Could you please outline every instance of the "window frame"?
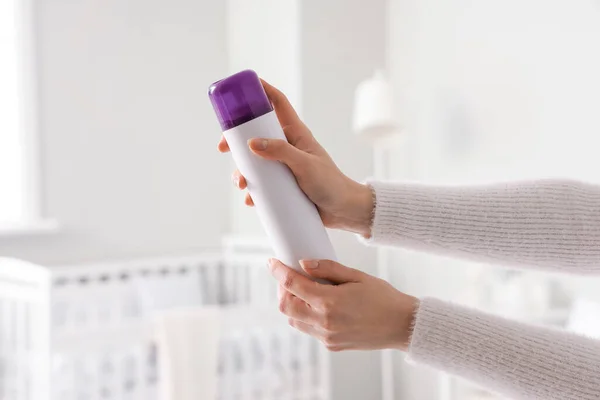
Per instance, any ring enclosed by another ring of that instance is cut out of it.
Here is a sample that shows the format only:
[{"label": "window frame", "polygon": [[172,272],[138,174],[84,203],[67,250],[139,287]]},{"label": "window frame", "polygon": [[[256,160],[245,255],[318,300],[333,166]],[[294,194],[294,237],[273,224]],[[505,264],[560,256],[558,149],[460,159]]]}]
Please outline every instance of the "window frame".
[{"label": "window frame", "polygon": [[20,134],[23,147],[22,180],[24,217],[14,222],[0,222],[0,239],[9,236],[20,236],[32,234],[51,233],[58,230],[58,221],[45,217],[43,208],[42,165],[40,146],[39,78],[39,72],[37,58],[36,4],[35,0],[16,0],[16,17],[17,37],[22,46],[17,60],[20,73],[18,85],[22,92],[18,108],[21,130]]}]

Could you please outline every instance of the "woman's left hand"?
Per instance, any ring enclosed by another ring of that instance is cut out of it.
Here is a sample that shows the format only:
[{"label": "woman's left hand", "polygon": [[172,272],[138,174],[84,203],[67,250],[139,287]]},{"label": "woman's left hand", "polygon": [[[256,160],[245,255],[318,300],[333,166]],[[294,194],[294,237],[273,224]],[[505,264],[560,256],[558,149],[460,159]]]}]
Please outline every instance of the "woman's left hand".
[{"label": "woman's left hand", "polygon": [[359,271],[328,260],[306,260],[300,262],[304,270],[311,277],[329,280],[336,285],[325,285],[313,281],[275,259],[270,259],[269,266],[272,274],[279,282],[280,311],[289,317],[290,325],[322,341],[330,351],[352,350],[368,350],[390,348],[404,350],[408,348],[414,318],[418,305],[418,300],[397,290],[387,282]]}]

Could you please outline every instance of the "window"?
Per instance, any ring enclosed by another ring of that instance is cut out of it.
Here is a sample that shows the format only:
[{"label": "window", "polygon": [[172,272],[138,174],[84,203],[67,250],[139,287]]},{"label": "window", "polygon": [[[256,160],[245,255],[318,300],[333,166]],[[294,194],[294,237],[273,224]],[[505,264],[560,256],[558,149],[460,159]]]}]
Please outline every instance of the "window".
[{"label": "window", "polygon": [[28,21],[30,2],[21,0],[0,0],[0,230],[8,226],[27,224],[39,219],[39,208],[37,204],[36,177],[37,156],[34,138],[36,114],[33,108],[33,60],[31,48],[32,36],[29,31],[32,25]]}]

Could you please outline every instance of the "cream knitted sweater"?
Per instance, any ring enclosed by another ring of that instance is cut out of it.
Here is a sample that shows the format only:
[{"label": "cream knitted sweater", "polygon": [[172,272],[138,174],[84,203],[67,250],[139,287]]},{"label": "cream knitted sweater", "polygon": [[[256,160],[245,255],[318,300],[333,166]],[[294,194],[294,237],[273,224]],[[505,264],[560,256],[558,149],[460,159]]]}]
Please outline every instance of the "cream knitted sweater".
[{"label": "cream knitted sweater", "polygon": [[[376,204],[370,242],[374,244],[393,245],[501,264],[580,274],[600,274],[600,187],[576,182],[546,180],[540,181],[465,187],[440,187],[411,184],[370,182],[375,194]],[[583,400],[600,399],[600,342],[565,332],[519,323],[434,299],[426,298],[421,301],[416,317],[409,353],[410,359],[465,378],[513,399],[529,399]]]}]

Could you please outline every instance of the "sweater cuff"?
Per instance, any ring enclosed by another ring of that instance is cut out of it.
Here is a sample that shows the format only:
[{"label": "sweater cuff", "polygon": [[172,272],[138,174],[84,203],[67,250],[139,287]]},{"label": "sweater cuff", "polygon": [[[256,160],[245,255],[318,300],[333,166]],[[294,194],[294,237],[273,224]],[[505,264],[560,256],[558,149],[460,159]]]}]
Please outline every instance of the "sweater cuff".
[{"label": "sweater cuff", "polygon": [[410,237],[410,235],[399,235],[399,231],[405,231],[405,228],[410,221],[403,221],[402,216],[398,212],[406,204],[410,204],[414,203],[414,199],[418,192],[417,188],[410,185],[379,181],[372,179],[366,179],[365,184],[372,190],[373,196],[373,214],[371,218],[370,236],[357,235],[358,239],[364,244],[372,246],[407,246],[418,249],[427,249],[427,246],[423,246],[423,242]]},{"label": "sweater cuff", "polygon": [[371,236],[368,238],[364,238],[365,244],[376,245],[382,245],[389,244],[394,237],[393,224],[398,222],[390,220],[390,208],[397,202],[396,195],[399,189],[398,185],[391,186],[385,183],[373,180],[366,180],[367,186],[371,188],[373,195],[373,213],[371,221]]}]

